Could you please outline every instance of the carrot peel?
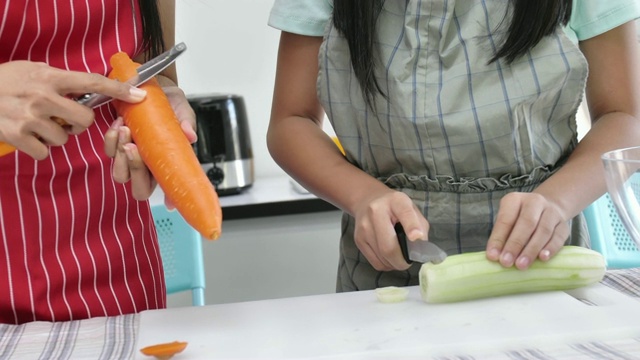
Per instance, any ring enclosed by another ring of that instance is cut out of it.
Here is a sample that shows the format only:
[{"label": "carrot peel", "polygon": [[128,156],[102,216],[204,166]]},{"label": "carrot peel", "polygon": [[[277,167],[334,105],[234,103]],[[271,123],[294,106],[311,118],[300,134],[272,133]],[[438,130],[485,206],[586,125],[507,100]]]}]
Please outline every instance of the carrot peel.
[{"label": "carrot peel", "polygon": [[140,349],[141,353],[148,356],[153,356],[159,359],[166,360],[181,352],[185,349],[188,344],[187,342],[173,341],[175,342],[164,343],[148,346]]},{"label": "carrot peel", "polygon": [[[137,147],[140,155],[166,196],[189,224],[205,238],[211,240],[217,239],[221,232],[222,213],[217,192],[203,170],[192,147],[184,133],[169,101],[157,80],[154,78],[139,86],[148,92],[144,100],[135,104],[117,100],[112,101],[117,113],[122,116],[124,123],[131,131],[131,136]],[[124,81],[136,75],[139,64],[130,59],[126,53],[120,52],[113,55],[110,60],[112,67],[109,78]]]}]

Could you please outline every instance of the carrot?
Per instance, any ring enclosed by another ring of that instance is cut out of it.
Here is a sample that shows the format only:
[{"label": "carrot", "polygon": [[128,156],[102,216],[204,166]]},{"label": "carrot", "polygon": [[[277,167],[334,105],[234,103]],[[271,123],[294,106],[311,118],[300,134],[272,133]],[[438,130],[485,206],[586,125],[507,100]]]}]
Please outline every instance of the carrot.
[{"label": "carrot", "polygon": [[186,342],[174,341],[174,342],[158,344],[145,347],[140,350],[142,354],[149,356],[154,356],[159,359],[169,359],[178,353],[182,352],[186,347],[188,343]]},{"label": "carrot", "polygon": [[[139,86],[148,92],[143,102],[132,104],[117,100],[113,101],[116,110],[123,118],[125,125],[130,128],[133,141],[137,145],[140,155],[166,196],[175,206],[177,210],[191,226],[201,233],[203,237],[212,240],[217,239],[221,232],[222,213],[217,194],[215,189],[203,170],[190,143],[184,134],[179,122],[164,92],[155,78]],[[138,64],[131,60],[126,53],[121,52],[113,55],[110,60],[112,67],[109,78],[125,81],[135,75]]]},{"label": "carrot", "polygon": [[333,136],[332,139],[335,144],[343,155],[346,155],[345,151],[342,145],[337,137],[338,136]]},{"label": "carrot", "polygon": [[11,145],[8,144],[3,142],[0,142],[0,157],[6,155],[15,151],[17,149]]}]

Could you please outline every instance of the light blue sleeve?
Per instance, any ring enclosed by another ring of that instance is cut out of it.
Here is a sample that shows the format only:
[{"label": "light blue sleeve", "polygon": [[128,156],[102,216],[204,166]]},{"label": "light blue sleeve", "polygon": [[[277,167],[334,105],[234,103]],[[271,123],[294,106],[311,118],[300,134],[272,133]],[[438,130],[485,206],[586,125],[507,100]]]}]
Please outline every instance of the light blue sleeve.
[{"label": "light blue sleeve", "polygon": [[275,0],[274,4],[271,10],[268,25],[277,29],[301,35],[316,36],[323,36],[326,25],[332,16],[333,0]]},{"label": "light blue sleeve", "polygon": [[566,29],[567,34],[574,40],[581,41],[591,38],[606,32],[625,23],[636,19],[640,17],[640,0],[573,0],[572,16]]}]

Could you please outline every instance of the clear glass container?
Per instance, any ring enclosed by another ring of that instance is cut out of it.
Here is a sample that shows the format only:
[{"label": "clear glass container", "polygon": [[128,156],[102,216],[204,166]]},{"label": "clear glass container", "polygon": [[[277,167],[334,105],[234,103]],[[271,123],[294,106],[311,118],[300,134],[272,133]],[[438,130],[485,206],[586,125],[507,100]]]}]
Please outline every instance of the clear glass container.
[{"label": "clear glass container", "polygon": [[608,192],[622,222],[626,228],[629,234],[640,249],[640,147],[627,148],[610,151],[602,155],[605,171],[605,176]]}]

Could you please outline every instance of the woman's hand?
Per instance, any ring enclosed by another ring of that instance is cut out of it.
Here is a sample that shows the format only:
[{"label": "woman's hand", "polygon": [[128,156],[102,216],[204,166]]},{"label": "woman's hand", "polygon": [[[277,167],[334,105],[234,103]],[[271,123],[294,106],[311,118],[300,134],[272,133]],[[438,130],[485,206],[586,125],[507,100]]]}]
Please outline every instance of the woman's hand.
[{"label": "woman's hand", "polygon": [[535,193],[511,193],[504,196],[500,203],[500,207],[495,224],[487,245],[487,259],[497,261],[506,268],[514,265],[521,270],[527,269],[536,258],[546,262],[561,249],[568,237],[570,232],[567,219],[558,206],[540,194]]},{"label": "woman's hand", "polygon": [[[142,160],[136,146],[132,141],[130,129],[123,124],[123,120],[119,116],[105,135],[105,151],[108,156],[114,158],[112,173],[115,180],[121,184],[131,180],[132,196],[138,200],[146,200],[151,196],[157,184],[147,167]],[[190,143],[196,142],[197,137],[195,131],[196,121],[194,112],[190,106],[183,91],[176,85],[162,87],[166,94],[178,119],[180,120],[182,129]],[[165,197],[165,205],[172,210],[175,206]]]},{"label": "woman's hand", "polygon": [[[129,102],[137,102],[142,100],[146,94],[145,91],[96,74],[68,71],[51,67],[43,63],[24,61],[13,61],[0,65],[0,141],[10,144],[34,158],[40,160],[46,158],[49,152],[48,146],[58,146],[66,143],[70,134],[79,134],[94,122],[94,111],[70,98],[88,93],[98,93]],[[68,124],[63,127],[51,118],[61,118]]]},{"label": "woman's hand", "polygon": [[374,268],[379,271],[406,270],[410,265],[405,262],[400,249],[394,225],[399,222],[404,227],[408,241],[427,239],[429,224],[420,211],[406,194],[391,189],[383,193],[376,195],[371,199],[367,199],[355,213],[356,225],[354,233],[354,240],[356,245]]}]

